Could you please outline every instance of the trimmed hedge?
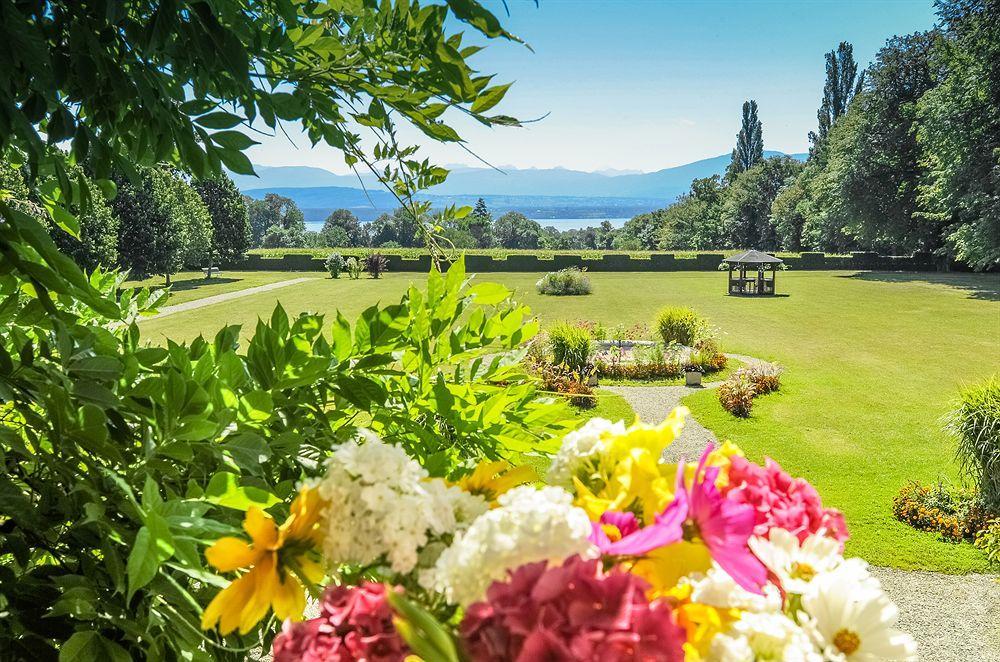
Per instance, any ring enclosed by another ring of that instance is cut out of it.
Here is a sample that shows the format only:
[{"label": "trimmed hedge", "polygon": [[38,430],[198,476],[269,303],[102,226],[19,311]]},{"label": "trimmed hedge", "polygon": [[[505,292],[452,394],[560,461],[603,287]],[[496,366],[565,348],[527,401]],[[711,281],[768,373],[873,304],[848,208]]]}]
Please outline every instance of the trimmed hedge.
[{"label": "trimmed hedge", "polygon": [[[466,267],[469,272],[548,272],[573,267],[585,268],[587,272],[716,271],[727,252],[688,254],[658,253],[585,253],[572,254],[544,252],[530,253],[492,253],[466,253]],[[909,256],[883,256],[873,253],[858,252],[847,256],[818,253],[804,253],[782,257],[790,270],[866,270],[936,272],[939,266],[930,253],[919,253]],[[324,260],[329,251],[315,249],[300,251],[292,252],[267,251],[267,255],[254,252],[241,261],[226,265],[228,269],[252,271],[325,271]],[[431,265],[430,255],[404,248],[405,252],[379,251],[387,258],[389,272],[428,272]],[[368,254],[368,249],[337,249],[344,257]],[[955,269],[961,269],[961,265],[951,265]]]}]

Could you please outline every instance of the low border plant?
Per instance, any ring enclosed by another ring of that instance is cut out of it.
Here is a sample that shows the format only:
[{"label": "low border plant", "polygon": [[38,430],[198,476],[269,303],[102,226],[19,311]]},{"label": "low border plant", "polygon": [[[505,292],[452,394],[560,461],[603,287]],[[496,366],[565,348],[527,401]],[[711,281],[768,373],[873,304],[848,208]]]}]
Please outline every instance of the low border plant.
[{"label": "low border plant", "polygon": [[546,274],[536,282],[536,290],[542,295],[566,296],[589,295],[593,290],[589,279],[584,270],[576,267],[571,267]]}]

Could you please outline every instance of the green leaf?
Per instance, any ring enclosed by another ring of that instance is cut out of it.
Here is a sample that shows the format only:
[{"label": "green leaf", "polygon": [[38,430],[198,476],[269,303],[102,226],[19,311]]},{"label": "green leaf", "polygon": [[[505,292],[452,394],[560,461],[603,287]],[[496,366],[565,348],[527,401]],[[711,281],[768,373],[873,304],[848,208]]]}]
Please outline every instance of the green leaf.
[{"label": "green leaf", "polygon": [[258,143],[239,131],[219,131],[211,134],[211,140],[215,143],[231,150],[241,151],[250,147]]},{"label": "green leaf", "polygon": [[468,290],[467,294],[474,298],[475,303],[482,305],[496,305],[510,298],[512,292],[504,286],[496,283],[490,283],[486,282],[475,285]]},{"label": "green leaf", "polygon": [[240,401],[240,411],[247,419],[256,422],[262,422],[266,421],[271,417],[274,406],[272,397],[268,392],[260,390],[254,390],[243,396]]},{"label": "green leaf", "polygon": [[203,498],[211,503],[238,510],[246,510],[253,505],[266,508],[281,502],[276,496],[261,488],[249,486],[245,487],[240,486],[237,475],[229,472],[218,472],[212,477],[206,490]]},{"label": "green leaf", "polygon": [[58,226],[76,239],[80,239],[80,223],[76,216],[72,214],[59,204],[45,199],[44,201],[47,208],[53,221]]},{"label": "green leaf", "polygon": [[508,83],[488,88],[479,95],[474,102],[471,108],[471,112],[476,113],[481,113],[489,110],[498,104],[504,97],[513,83]]},{"label": "green leaf", "polygon": [[168,524],[160,515],[150,512],[147,516],[145,525],[138,531],[126,565],[126,574],[128,578],[128,599],[130,600],[135,591],[149,583],[156,576],[161,564],[172,556],[174,547]]},{"label": "green leaf", "polygon": [[87,662],[100,660],[103,649],[100,635],[94,631],[78,631],[65,641],[59,651],[59,662]]},{"label": "green leaf", "polygon": [[222,111],[207,114],[197,118],[195,122],[204,127],[211,129],[228,129],[240,124],[244,120],[240,116],[230,113]]}]

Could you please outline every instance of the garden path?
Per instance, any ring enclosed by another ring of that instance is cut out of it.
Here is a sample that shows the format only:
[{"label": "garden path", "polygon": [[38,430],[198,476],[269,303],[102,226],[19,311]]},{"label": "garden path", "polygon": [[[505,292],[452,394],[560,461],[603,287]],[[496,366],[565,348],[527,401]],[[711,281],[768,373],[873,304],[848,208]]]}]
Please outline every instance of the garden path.
[{"label": "garden path", "polygon": [[294,285],[316,279],[312,277],[301,277],[276,282],[240,290],[213,295],[174,305],[160,308],[158,314],[140,318],[140,322],[164,317],[172,314],[200,308],[211,305]]},{"label": "garden path", "polygon": [[[908,571],[892,568],[872,567],[871,571],[900,610],[899,627],[912,634],[918,643],[920,659],[929,662],[946,662],[970,660],[985,662],[1000,662],[1000,584],[997,577],[984,574],[950,575],[932,572]],[[719,381],[701,387],[671,386],[610,386],[601,388],[622,396],[632,407],[640,421],[650,424],[659,424],[685,396],[696,391],[717,386]],[[689,415],[682,433],[664,452],[664,461],[675,462],[682,458],[695,462],[708,442],[718,442],[714,434]],[[745,362],[755,361],[750,357],[728,355]]]}]

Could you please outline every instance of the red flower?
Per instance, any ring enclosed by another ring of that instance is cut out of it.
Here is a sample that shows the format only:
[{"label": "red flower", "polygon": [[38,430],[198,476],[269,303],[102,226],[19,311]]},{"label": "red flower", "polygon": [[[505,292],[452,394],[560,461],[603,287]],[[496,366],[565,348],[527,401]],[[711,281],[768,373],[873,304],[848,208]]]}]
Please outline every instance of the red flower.
[{"label": "red flower", "polygon": [[819,494],[811,484],[800,478],[793,478],[781,469],[780,465],[769,458],[765,458],[765,468],[737,456],[732,456],[729,472],[729,483],[725,490],[726,498],[753,506],[756,512],[754,535],[763,536],[773,527],[786,529],[803,542],[810,534],[819,533],[843,542],[849,537],[843,515],[837,509],[823,508]]},{"label": "red flower", "polygon": [[478,662],[498,662],[638,660],[652,662],[680,662],[683,658],[684,630],[677,625],[670,605],[660,600],[649,602],[645,595],[649,585],[639,577],[617,570],[604,572],[598,559],[586,560],[574,555],[561,566],[546,569],[546,563],[528,564],[513,571],[508,582],[495,582],[488,591],[486,601],[470,605],[461,626],[461,636],[470,658]]},{"label": "red flower", "polygon": [[273,642],[273,657],[275,662],[400,662],[410,653],[406,645],[392,625],[393,611],[386,601],[384,585],[370,582],[354,587],[328,587],[323,596],[320,617],[302,622],[286,621],[281,632]]}]

